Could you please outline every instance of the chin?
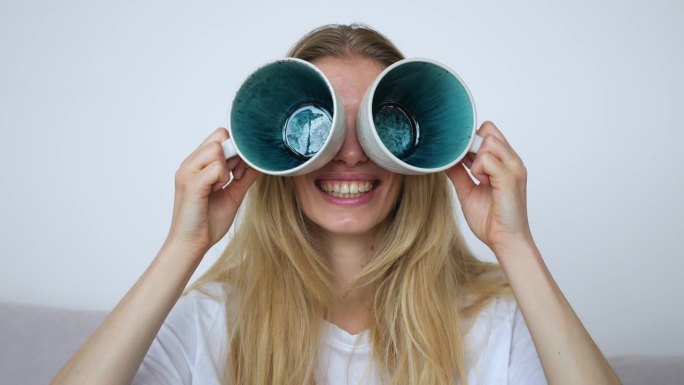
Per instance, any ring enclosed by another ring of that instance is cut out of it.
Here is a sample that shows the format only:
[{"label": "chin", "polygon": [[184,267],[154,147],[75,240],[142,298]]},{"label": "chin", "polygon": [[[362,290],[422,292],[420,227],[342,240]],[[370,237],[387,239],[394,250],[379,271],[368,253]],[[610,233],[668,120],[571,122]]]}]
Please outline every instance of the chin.
[{"label": "chin", "polygon": [[329,236],[349,237],[370,236],[374,236],[380,232],[385,231],[389,226],[389,217],[381,220],[366,218],[342,218],[338,217],[333,218],[317,217],[313,218],[309,218],[323,233]]}]

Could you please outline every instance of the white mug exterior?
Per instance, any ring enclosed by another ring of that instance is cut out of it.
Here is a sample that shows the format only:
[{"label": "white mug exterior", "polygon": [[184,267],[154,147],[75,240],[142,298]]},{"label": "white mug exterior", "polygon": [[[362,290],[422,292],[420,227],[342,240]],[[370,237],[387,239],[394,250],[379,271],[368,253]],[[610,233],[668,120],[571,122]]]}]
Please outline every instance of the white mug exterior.
[{"label": "white mug exterior", "polygon": [[[366,154],[378,165],[390,171],[401,174],[414,175],[434,173],[446,170],[458,163],[470,152],[477,153],[483,139],[476,134],[476,111],[472,95],[462,79],[451,68],[432,60],[420,58],[411,58],[402,60],[391,65],[384,70],[367,90],[359,108],[357,118],[357,137]],[[439,167],[431,168],[416,167],[403,161],[390,152],[383,143],[375,128],[372,109],[373,99],[376,89],[384,77],[394,68],[410,62],[427,62],[443,68],[456,78],[463,86],[471,102],[473,115],[473,121],[469,141],[464,151],[447,164]]]},{"label": "white mug exterior", "polygon": [[[341,100],[334,90],[328,78],[319,69],[309,62],[296,58],[284,58],[266,63],[256,69],[253,73],[264,67],[277,62],[286,61],[290,61],[299,62],[307,66],[316,71],[325,82],[332,98],[333,110],[331,115],[333,119],[329,134],[321,148],[321,150],[303,163],[296,167],[284,170],[270,170],[257,166],[246,157],[240,149],[240,145],[233,140],[234,135],[233,132],[234,128],[230,124],[230,118],[233,108],[233,103],[231,103],[228,129],[230,134],[230,138],[222,143],[225,158],[227,159],[237,155],[252,168],[263,173],[272,175],[289,176],[300,175],[308,173],[322,167],[331,161],[343,144],[345,136],[345,118],[343,106]],[[234,102],[240,89],[238,88],[233,98]],[[245,81],[250,77],[248,76]]]},{"label": "white mug exterior", "polygon": [[228,139],[222,143],[222,147],[225,159],[228,159],[238,155],[235,145],[233,144],[233,140],[230,138]]},{"label": "white mug exterior", "polygon": [[481,146],[483,141],[483,137],[479,136],[480,135],[475,134],[472,139],[472,141],[469,147],[468,152],[472,153],[476,153],[479,152]]}]

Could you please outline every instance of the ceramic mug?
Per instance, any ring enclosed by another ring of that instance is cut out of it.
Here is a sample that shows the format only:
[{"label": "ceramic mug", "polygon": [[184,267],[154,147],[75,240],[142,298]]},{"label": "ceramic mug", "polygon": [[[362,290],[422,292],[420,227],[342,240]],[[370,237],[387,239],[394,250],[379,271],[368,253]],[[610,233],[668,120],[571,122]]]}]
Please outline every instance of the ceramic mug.
[{"label": "ceramic mug", "polygon": [[310,63],[296,58],[284,58],[264,64],[248,76],[236,93],[231,104],[228,127],[231,137],[222,145],[226,159],[238,155],[251,167],[263,173],[287,176],[304,174],[317,169],[330,162],[343,144],[345,128],[343,107],[330,82],[320,70]]},{"label": "ceramic mug", "polygon": [[468,152],[477,152],[483,139],[476,135],[476,112],[474,102],[470,92],[463,81],[453,70],[442,64],[431,60],[414,58],[401,60],[386,68],[367,90],[359,108],[357,119],[357,137],[366,154],[378,165],[393,172],[404,174],[426,174],[446,170],[461,161]]}]

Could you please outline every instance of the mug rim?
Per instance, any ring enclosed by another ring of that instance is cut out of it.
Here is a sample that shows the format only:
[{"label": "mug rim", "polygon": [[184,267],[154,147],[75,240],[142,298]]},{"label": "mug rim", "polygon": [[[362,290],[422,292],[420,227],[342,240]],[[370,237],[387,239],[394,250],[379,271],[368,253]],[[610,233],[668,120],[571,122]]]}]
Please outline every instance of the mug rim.
[{"label": "mug rim", "polygon": [[[376,143],[380,144],[379,148],[385,157],[390,159],[393,165],[397,165],[400,173],[421,174],[433,173],[443,171],[453,166],[462,160],[469,151],[475,138],[477,130],[477,117],[476,108],[472,94],[470,90],[462,78],[452,69],[448,66],[435,60],[419,57],[414,57],[403,59],[394,63],[383,70],[366,92],[368,93],[367,106],[362,106],[368,111],[365,111],[367,121],[371,123],[373,129],[371,133]],[[438,167],[428,168],[414,166],[402,160],[389,151],[379,136],[373,118],[373,114],[372,107],[377,87],[387,74],[398,67],[413,62],[425,62],[439,67],[445,70],[455,77],[463,87],[470,101],[473,116],[471,132],[467,145],[460,154],[447,164]],[[357,130],[359,126],[357,122]],[[360,108],[359,111],[364,110]]]},{"label": "mug rim", "polygon": [[[228,132],[231,140],[239,157],[251,167],[265,174],[281,176],[287,176],[303,174],[314,170],[309,170],[311,164],[320,162],[321,157],[330,150],[326,151],[334,137],[334,130],[339,130],[338,126],[343,124],[343,112],[338,111],[339,107],[339,99],[332,85],[329,80],[322,71],[310,62],[298,58],[290,57],[283,57],[277,59],[271,60],[260,65],[243,78],[234,94],[229,106],[228,117]],[[301,164],[293,168],[277,171],[265,169],[256,165],[244,155],[240,149],[240,145],[234,139],[232,123],[232,114],[236,98],[246,81],[252,76],[263,69],[270,66],[279,64],[286,62],[294,62],[305,66],[315,71],[324,82],[330,93],[332,100],[333,109],[332,114],[331,130],[322,146],[320,150]],[[332,153],[331,160],[334,155]]]}]

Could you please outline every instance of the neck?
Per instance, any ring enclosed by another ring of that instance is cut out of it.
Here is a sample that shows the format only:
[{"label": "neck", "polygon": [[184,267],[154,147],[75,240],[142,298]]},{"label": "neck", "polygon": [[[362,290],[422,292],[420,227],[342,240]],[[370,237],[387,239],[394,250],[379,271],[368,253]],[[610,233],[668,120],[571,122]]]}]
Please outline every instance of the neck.
[{"label": "neck", "polygon": [[362,235],[328,235],[323,237],[325,248],[325,258],[332,273],[333,282],[337,295],[333,308],[327,319],[352,334],[358,333],[368,328],[370,315],[369,308],[372,292],[369,287],[357,288],[351,288],[352,281],[361,271],[369,261],[373,253],[377,237],[373,234],[366,234]]}]

